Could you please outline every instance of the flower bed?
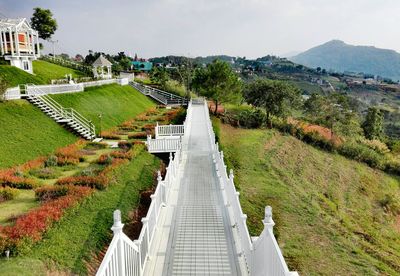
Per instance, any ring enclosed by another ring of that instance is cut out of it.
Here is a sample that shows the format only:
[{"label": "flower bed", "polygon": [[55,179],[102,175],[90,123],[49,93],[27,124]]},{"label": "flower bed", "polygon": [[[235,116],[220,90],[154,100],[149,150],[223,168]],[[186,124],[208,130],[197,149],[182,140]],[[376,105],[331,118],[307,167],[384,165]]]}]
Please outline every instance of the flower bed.
[{"label": "flower bed", "polygon": [[14,199],[18,194],[19,192],[18,190],[13,188],[7,187],[3,188],[0,188],[0,203],[5,201]]},{"label": "flower bed", "polygon": [[85,187],[75,187],[70,193],[55,200],[48,201],[37,208],[18,218],[13,226],[0,227],[0,253],[2,253],[6,250],[10,250],[13,255],[17,254],[20,249],[25,247],[32,243],[40,240],[45,232],[54,222],[59,221],[66,210],[76,205],[86,197],[90,195],[93,191],[92,189]]}]

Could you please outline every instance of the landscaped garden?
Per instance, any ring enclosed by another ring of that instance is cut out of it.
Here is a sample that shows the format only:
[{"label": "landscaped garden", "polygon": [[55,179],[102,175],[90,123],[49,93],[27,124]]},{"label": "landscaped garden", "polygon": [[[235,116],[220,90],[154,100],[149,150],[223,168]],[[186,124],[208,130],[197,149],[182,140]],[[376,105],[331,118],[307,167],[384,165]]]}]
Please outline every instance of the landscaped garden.
[{"label": "landscaped garden", "polygon": [[[125,219],[137,207],[140,191],[153,186],[156,171],[160,166],[160,161],[146,152],[143,141],[154,129],[155,121],[161,124],[179,122],[184,118],[184,109],[167,109],[160,107],[153,107],[103,133],[104,138],[111,138],[118,142],[118,148],[110,148],[107,140],[103,143],[97,143],[81,140],[56,150],[52,153],[13,167],[0,170],[0,252],[9,251],[13,260],[0,264],[0,274],[10,275],[16,271],[23,274],[30,274],[29,268],[33,262],[38,270],[32,270],[33,274],[37,273],[42,274],[50,270],[63,270],[84,273],[95,268],[93,264],[98,260],[97,256],[111,238],[109,229],[113,209],[120,208],[124,213]],[[78,243],[71,243],[71,230],[75,240],[82,240]],[[20,261],[29,258],[22,266]]]}]

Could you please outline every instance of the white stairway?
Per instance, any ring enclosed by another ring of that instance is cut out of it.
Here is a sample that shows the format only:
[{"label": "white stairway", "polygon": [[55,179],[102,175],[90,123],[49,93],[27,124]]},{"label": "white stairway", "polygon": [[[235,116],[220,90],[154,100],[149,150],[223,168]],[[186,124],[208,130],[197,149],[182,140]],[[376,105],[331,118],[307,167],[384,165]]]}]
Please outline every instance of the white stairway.
[{"label": "white stairway", "polygon": [[49,96],[43,93],[39,88],[35,89],[27,95],[26,99],[33,104],[38,107],[46,114],[58,123],[59,123],[65,126],[73,132],[84,138],[88,140],[94,140],[96,137],[95,128],[94,124],[72,108],[65,108]]},{"label": "white stairway", "polygon": [[145,85],[140,84],[136,82],[131,82],[130,85],[134,88],[136,89],[143,94],[150,97],[159,102],[162,104],[170,106],[182,106],[183,104],[185,107],[188,103],[187,99],[177,95],[161,90]]}]

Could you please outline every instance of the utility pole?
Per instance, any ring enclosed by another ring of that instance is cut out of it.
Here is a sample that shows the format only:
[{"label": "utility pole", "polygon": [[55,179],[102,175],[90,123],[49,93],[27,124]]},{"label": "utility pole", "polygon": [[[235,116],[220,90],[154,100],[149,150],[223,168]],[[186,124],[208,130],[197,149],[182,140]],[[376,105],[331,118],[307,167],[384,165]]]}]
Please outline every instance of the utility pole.
[{"label": "utility pole", "polygon": [[58,40],[49,40],[50,43],[52,43],[52,50],[53,56],[53,60],[55,60],[55,43],[58,43]]}]

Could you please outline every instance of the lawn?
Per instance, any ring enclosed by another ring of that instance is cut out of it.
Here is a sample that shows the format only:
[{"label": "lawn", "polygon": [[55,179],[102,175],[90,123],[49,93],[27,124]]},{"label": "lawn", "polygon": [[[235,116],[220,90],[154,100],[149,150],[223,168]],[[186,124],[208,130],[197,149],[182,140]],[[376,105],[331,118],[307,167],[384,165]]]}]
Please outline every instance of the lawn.
[{"label": "lawn", "polygon": [[19,190],[19,194],[15,199],[1,203],[0,204],[0,225],[5,225],[9,224],[8,219],[13,216],[16,217],[39,205],[39,203],[35,200],[34,191],[32,190]]},{"label": "lawn", "polygon": [[284,136],[274,130],[254,130],[236,129],[227,125],[220,125],[220,139],[227,161],[228,168],[233,168],[235,172],[235,183],[241,194],[241,204],[248,217],[248,226],[252,235],[259,235],[263,227],[261,222],[266,204],[272,206],[276,225],[274,229],[279,244],[291,270],[298,270],[301,275],[396,275],[400,269],[400,230],[399,225],[400,203],[400,179],[369,167],[361,163],[349,160],[339,155],[323,152],[290,136]]},{"label": "lawn", "polygon": [[153,102],[130,86],[122,86],[115,84],[105,86],[87,89],[85,92],[69,94],[51,95],[55,100],[65,107],[71,107],[75,109],[88,119],[92,120],[95,125],[97,130],[100,130],[100,120],[98,115],[102,114],[101,126],[102,130],[108,129],[114,127],[128,119],[132,118],[149,108],[155,106]]},{"label": "lawn", "polygon": [[62,220],[54,225],[46,234],[43,240],[22,256],[13,258],[9,261],[0,260],[0,275],[46,275],[50,271],[57,274],[63,271],[69,273],[83,275],[87,274],[87,263],[92,263],[92,258],[102,251],[112,238],[112,214],[115,209],[121,209],[123,216],[123,220],[127,221],[128,213],[138,207],[139,197],[139,192],[152,186],[154,182],[154,173],[160,167],[160,162],[157,158],[143,150],[139,155],[128,164],[123,166],[116,172],[113,184],[103,191],[98,191],[79,206],[67,211]]},{"label": "lawn", "polygon": [[13,66],[7,65],[0,65],[0,77],[6,80],[8,87],[14,87],[23,84],[33,83],[38,85],[43,84],[50,84],[52,79],[64,79],[66,74],[72,74],[72,78],[85,76],[82,72],[65,67],[44,61],[38,60],[33,62],[33,67],[34,73],[33,75],[26,72]]},{"label": "lawn", "polygon": [[0,127],[1,131],[0,140],[0,169],[23,163],[36,157],[49,154],[57,148],[73,143],[78,139],[77,137],[59,125],[40,110],[24,100],[15,100],[6,102],[0,102]]},{"label": "lawn", "polygon": [[73,78],[82,77],[86,75],[83,72],[55,64],[48,62],[40,60],[35,60],[37,61],[33,61],[33,71],[37,78],[41,79],[42,82],[47,83],[51,83],[51,80],[56,79],[64,79],[66,74],[71,74]]}]

